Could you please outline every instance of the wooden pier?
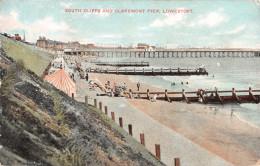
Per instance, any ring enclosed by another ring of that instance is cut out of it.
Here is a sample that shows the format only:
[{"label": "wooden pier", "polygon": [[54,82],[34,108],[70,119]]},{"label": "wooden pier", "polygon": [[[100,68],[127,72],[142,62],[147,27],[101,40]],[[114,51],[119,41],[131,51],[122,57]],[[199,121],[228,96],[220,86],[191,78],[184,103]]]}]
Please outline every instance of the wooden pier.
[{"label": "wooden pier", "polygon": [[205,68],[191,69],[179,69],[181,68],[176,69],[168,68],[170,69],[166,69],[160,68],[162,69],[157,69],[151,68],[153,69],[148,69],[142,68],[144,69],[139,69],[133,68],[135,69],[130,69],[124,68],[126,69],[117,69],[113,70],[109,69],[88,69],[86,70],[87,72],[96,73],[114,74],[121,75],[138,75],[155,76],[159,75],[174,76],[178,76],[197,75],[208,75],[208,73]]},{"label": "wooden pier", "polygon": [[[207,104],[210,103],[216,103],[220,104],[231,103],[259,103],[260,101],[260,90],[252,90],[250,87],[249,90],[239,90],[235,91],[234,87],[232,90],[228,91],[217,91],[219,90],[211,91],[202,91],[185,92],[184,88],[181,92],[174,92],[165,90],[164,92],[150,92],[149,89],[145,92],[141,92],[135,91],[134,93],[131,89],[129,90],[130,91],[118,93],[120,92],[108,92],[111,93],[115,93],[112,95],[123,95],[131,99],[133,98],[153,100],[155,95],[157,95],[156,100],[162,100],[170,102],[173,101],[184,101],[188,103],[193,102],[198,102]],[[259,94],[253,94],[253,92]]]},{"label": "wooden pier", "polygon": [[142,62],[144,61],[138,62],[102,62],[98,61],[100,62],[93,62],[97,65],[104,66],[109,66],[124,67],[132,67],[130,66],[135,67],[142,67],[149,66],[149,62]]},{"label": "wooden pier", "polygon": [[255,50],[251,49],[169,49],[161,50],[147,51],[140,49],[132,49],[126,50],[122,49],[108,50],[93,49],[93,50],[84,50],[65,51],[64,54],[67,55],[80,55],[78,56],[85,55],[90,55],[100,57],[122,57],[143,58],[198,58],[213,57],[211,58],[217,57],[221,58],[230,57],[260,57],[260,51],[259,49]]}]

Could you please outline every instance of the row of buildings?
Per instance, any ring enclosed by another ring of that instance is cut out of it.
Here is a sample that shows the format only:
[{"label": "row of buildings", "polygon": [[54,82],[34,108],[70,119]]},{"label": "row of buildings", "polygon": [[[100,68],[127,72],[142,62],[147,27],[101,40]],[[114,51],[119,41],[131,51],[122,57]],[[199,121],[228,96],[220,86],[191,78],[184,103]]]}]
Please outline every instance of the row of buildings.
[{"label": "row of buildings", "polygon": [[149,46],[148,44],[140,43],[136,46],[138,47],[134,47],[128,48],[130,47],[125,48],[120,46],[116,47],[114,47],[96,46],[93,44],[81,44],[77,41],[73,42],[66,42],[68,43],[53,40],[47,39],[45,38],[47,37],[42,37],[40,36],[36,43],[36,46],[44,49],[50,52],[61,52],[66,51],[83,50],[81,51],[92,49],[142,49],[146,51],[151,51],[155,50],[155,46]]},{"label": "row of buildings", "polygon": [[36,43],[36,46],[44,49],[51,52],[52,51],[64,51],[64,49],[75,49],[84,50],[88,49],[88,46],[85,44],[81,44],[77,41],[73,42],[69,42],[65,43],[65,42],[58,41],[47,39],[45,38],[47,37],[42,37],[40,36]]},{"label": "row of buildings", "polygon": [[24,35],[22,40],[22,37],[18,34],[14,34],[16,35],[12,36],[6,33],[2,34],[8,37],[20,41],[26,43],[26,44],[35,45],[39,48],[54,54],[61,54],[65,51],[68,51],[81,50],[81,51],[93,49],[115,50],[128,49],[141,49],[145,51],[153,51],[155,50],[155,46],[149,46],[148,44],[142,43],[137,43],[139,44],[135,47],[131,46],[127,47],[117,46],[112,47],[104,46],[97,46],[93,44],[82,44],[77,41],[71,42],[64,42],[53,40],[47,39],[47,38],[43,36],[39,36],[39,38],[35,44],[27,42]]}]

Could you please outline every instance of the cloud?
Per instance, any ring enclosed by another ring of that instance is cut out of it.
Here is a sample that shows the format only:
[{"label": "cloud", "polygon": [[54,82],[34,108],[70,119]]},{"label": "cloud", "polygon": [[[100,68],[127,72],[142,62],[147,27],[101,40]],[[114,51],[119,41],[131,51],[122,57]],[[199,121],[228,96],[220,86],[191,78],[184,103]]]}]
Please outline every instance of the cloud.
[{"label": "cloud", "polygon": [[152,24],[149,25],[152,27],[158,27],[169,26],[178,24],[178,23],[183,21],[185,20],[187,16],[183,13],[179,13],[181,14],[165,14],[165,17],[162,19],[155,19]]},{"label": "cloud", "polygon": [[25,25],[21,24],[18,20],[18,13],[14,10],[10,12],[8,16],[1,16],[0,14],[0,31],[5,31],[19,29],[25,29],[28,27]]},{"label": "cloud", "polygon": [[101,16],[100,17],[104,18],[109,16],[109,13],[107,12],[103,12],[102,10],[99,12],[93,13],[97,16]]},{"label": "cloud", "polygon": [[240,41],[232,41],[229,46],[229,47],[238,48],[244,48],[245,47],[245,43]]},{"label": "cloud", "polygon": [[101,12],[96,14],[100,15],[98,16],[104,17],[108,17],[109,15],[109,13],[107,12]]},{"label": "cloud", "polygon": [[228,16],[224,15],[222,10],[217,11],[219,12],[213,12],[206,14],[208,15],[201,16],[201,17],[198,22],[198,25],[205,26],[203,25],[210,27],[215,27],[219,25],[224,22],[228,21],[229,20]]},{"label": "cloud", "polygon": [[176,48],[180,45],[179,44],[173,43],[169,43],[168,45],[167,43],[167,48]]},{"label": "cloud", "polygon": [[84,18],[88,18],[91,14],[90,12],[86,12],[83,16]]},{"label": "cloud", "polygon": [[85,18],[89,18],[91,15],[92,14],[96,16],[100,16],[101,18],[105,18],[109,16],[109,12],[103,12],[102,10],[99,12],[92,13],[90,12],[85,12],[83,16]]},{"label": "cloud", "polygon": [[69,8],[73,5],[75,4],[73,3],[72,3],[68,2],[70,3],[66,2],[68,3],[62,2],[61,1],[60,6],[67,8]]},{"label": "cloud", "polygon": [[[72,41],[70,40],[72,39],[68,36],[63,35],[59,35],[58,37],[57,35],[57,39],[64,42]],[[56,39],[52,39],[55,40],[56,40]],[[44,36],[44,35],[43,34],[43,36]],[[45,35],[45,37],[46,37],[46,36]]]},{"label": "cloud", "polygon": [[122,38],[123,36],[124,35],[119,35],[109,34],[105,34],[103,35],[99,35],[100,38]]},{"label": "cloud", "polygon": [[149,28],[147,27],[138,27],[139,30],[147,30]]},{"label": "cloud", "polygon": [[46,17],[42,20],[39,20],[32,26],[32,30],[36,32],[49,31],[53,32],[58,31],[65,31],[74,33],[77,32],[76,30],[72,29],[70,29],[68,25],[64,22],[60,22],[54,21],[55,20],[51,17]]},{"label": "cloud", "polygon": [[187,25],[190,27],[195,27],[196,26],[196,22],[192,22]]},{"label": "cloud", "polygon": [[238,27],[232,30],[225,32],[215,32],[214,35],[221,35],[232,34],[236,34],[244,30],[245,28],[245,27],[243,24],[242,26],[238,26]]},{"label": "cloud", "polygon": [[25,24],[20,22],[18,17],[19,15],[16,11],[12,11],[8,14],[10,15],[4,16],[0,15],[0,31],[9,33],[10,31],[17,30],[26,30],[26,32],[28,32],[27,40],[31,41],[35,41],[38,37],[39,36],[43,36],[50,37],[53,39],[59,40],[63,38],[60,38],[61,34],[65,35],[63,36],[68,36],[68,33],[75,33],[78,31],[74,29],[71,29],[68,25],[68,24],[63,21],[59,22],[53,19],[55,18],[51,17],[46,17],[42,19],[40,19],[28,25]]},{"label": "cloud", "polygon": [[81,43],[94,43],[97,41],[93,40],[97,38],[93,38],[89,37],[87,38],[80,38],[78,41]]},{"label": "cloud", "polygon": [[233,30],[227,32],[227,34],[236,34],[244,30],[245,28],[244,24],[243,26],[240,26]]},{"label": "cloud", "polygon": [[150,37],[154,35],[154,34],[147,32],[143,32],[141,33],[137,33],[136,36],[141,37]]}]

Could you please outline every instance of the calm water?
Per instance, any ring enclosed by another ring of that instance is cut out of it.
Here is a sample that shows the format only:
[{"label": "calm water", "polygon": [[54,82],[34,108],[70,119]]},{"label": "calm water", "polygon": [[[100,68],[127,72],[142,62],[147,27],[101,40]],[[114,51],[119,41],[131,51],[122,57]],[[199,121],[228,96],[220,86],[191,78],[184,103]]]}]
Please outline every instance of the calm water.
[{"label": "calm water", "polygon": [[[147,77],[141,76],[132,76],[131,79],[137,82],[148,84],[161,88],[176,91],[181,91],[183,88],[187,91],[195,91],[199,88],[205,89],[212,90],[216,87],[220,90],[232,90],[232,88],[239,90],[247,90],[250,86],[253,89],[260,89],[260,58],[227,58],[229,57],[221,58],[132,58],[128,57],[118,58],[112,58],[102,57],[102,58],[97,59],[101,61],[114,62],[132,61],[130,62],[139,61],[147,61],[151,64],[149,68],[186,68],[197,68],[204,65],[209,74],[208,76],[154,76],[156,77],[148,76]],[[223,106],[217,105],[220,107],[228,111],[231,111],[241,119],[246,121],[253,125],[260,127],[260,104],[228,104]],[[171,82],[175,82],[175,86],[171,86]],[[184,85],[180,84],[184,81]]]}]

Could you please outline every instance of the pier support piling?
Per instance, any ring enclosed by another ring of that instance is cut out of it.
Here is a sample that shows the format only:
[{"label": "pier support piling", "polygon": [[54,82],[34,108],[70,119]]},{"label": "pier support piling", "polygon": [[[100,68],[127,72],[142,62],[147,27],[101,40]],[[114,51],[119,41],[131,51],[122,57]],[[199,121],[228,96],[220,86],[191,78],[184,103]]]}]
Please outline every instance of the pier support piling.
[{"label": "pier support piling", "polygon": [[241,102],[238,96],[236,95],[235,88],[232,88],[232,92],[233,100],[234,100],[238,103],[242,103]]},{"label": "pier support piling", "polygon": [[168,95],[167,89],[165,89],[165,100],[169,102],[170,102],[170,99]]},{"label": "pier support piling", "polygon": [[217,87],[215,91],[216,95],[216,99],[220,102],[222,103],[220,104],[223,104],[223,100],[220,96],[218,92],[218,91]]},{"label": "pier support piling", "polygon": [[257,98],[253,95],[251,87],[249,87],[249,96],[256,102],[254,103],[258,103],[258,102]]},{"label": "pier support piling", "polygon": [[188,104],[189,102],[189,101],[187,97],[186,96],[185,91],[186,90],[182,89],[182,96],[183,100],[185,100]]}]

